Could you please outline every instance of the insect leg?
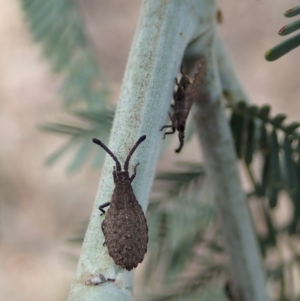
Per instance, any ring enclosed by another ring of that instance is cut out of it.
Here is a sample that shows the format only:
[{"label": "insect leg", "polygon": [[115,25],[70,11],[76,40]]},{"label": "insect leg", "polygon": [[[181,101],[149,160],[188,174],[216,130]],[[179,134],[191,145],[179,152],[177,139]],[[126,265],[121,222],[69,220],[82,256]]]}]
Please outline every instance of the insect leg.
[{"label": "insect leg", "polygon": [[162,127],[160,131],[161,131],[166,128],[173,128],[173,126],[171,125],[166,125]]},{"label": "insect leg", "polygon": [[[181,91],[185,90],[185,85],[182,84],[182,81],[178,82],[177,78],[175,78],[175,84],[176,84],[178,88],[177,89],[177,93],[179,90],[183,90]],[[183,70],[183,66],[182,65],[180,71],[182,75],[182,78],[187,79],[188,79],[190,78],[186,75],[188,74],[185,74]],[[174,95],[174,99],[175,99],[176,93],[175,91]]]},{"label": "insect leg", "polygon": [[[166,128],[173,128],[173,125],[164,125],[166,126],[162,126],[161,130],[159,131],[161,131]],[[171,120],[172,122],[172,114],[171,116],[170,112],[168,112],[169,116],[169,117]],[[172,104],[171,107],[174,107]]]},{"label": "insect leg", "polygon": [[163,139],[165,139],[166,134],[167,135],[174,134],[175,130],[175,126],[174,128],[171,124],[170,126],[165,126],[161,129],[168,128],[172,128],[172,131],[168,132],[165,132],[164,135]]},{"label": "insect leg", "polygon": [[183,77],[189,80],[191,78],[184,72],[183,68],[183,65],[181,65],[180,71]]},{"label": "insect leg", "polygon": [[139,163],[137,163],[134,168],[134,172],[132,176],[130,178],[130,184],[132,182],[136,175],[137,165],[138,167]]},{"label": "insect leg", "polygon": [[[101,227],[103,234],[104,232],[104,226],[102,221]],[[104,247],[106,245],[106,241],[104,241],[103,244]]]},{"label": "insect leg", "polygon": [[181,89],[185,89],[187,85],[187,84],[191,84],[193,83],[193,79],[186,74],[183,70],[183,66],[182,65],[180,71],[182,75],[182,79],[183,78],[185,79],[185,83],[184,86],[179,84],[177,84]]},{"label": "insect leg", "polygon": [[183,69],[183,65],[181,65],[180,71],[183,76],[187,77],[187,73],[186,75]]},{"label": "insect leg", "polygon": [[100,214],[101,216],[106,213],[104,209],[103,211],[103,208],[108,207],[110,204],[110,202],[106,202],[106,203],[100,205],[98,208],[102,213]]}]

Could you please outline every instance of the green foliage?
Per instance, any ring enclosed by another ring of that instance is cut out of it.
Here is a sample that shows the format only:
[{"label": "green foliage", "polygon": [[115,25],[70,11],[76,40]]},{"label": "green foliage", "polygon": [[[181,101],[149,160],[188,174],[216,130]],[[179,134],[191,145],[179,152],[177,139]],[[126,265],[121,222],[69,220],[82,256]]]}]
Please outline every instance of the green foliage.
[{"label": "green foliage", "polygon": [[[70,150],[74,150],[76,147],[78,148],[74,157],[67,169],[68,172],[75,172],[79,170],[90,156],[90,154],[94,148],[91,142],[91,137],[101,137],[101,141],[106,141],[111,127],[114,114],[114,108],[101,108],[69,110],[78,122],[73,122],[50,123],[39,126],[42,130],[53,133],[68,136],[69,140],[46,160],[47,164],[51,165],[64,155]],[[95,155],[92,165],[94,167],[99,167],[102,161],[104,156],[103,152],[94,151]]]},{"label": "green foliage", "polygon": [[44,53],[51,63],[53,72],[60,73],[64,76],[64,81],[60,90],[63,96],[65,105],[69,106],[77,104],[84,104],[98,107],[106,102],[107,98],[107,93],[99,67],[85,36],[79,14],[73,0],[49,0],[45,1],[33,0],[21,0],[22,7],[24,11],[30,30],[36,42],[40,42],[43,47]]},{"label": "green foliage", "polygon": [[[267,61],[272,61],[276,60],[290,51],[296,48],[300,45],[300,34],[298,34],[286,40],[270,49],[265,53],[265,57]],[[286,25],[279,30],[278,34],[282,36],[288,35],[288,34],[292,33],[300,28],[300,20],[298,20],[293,22]],[[292,17],[300,14],[300,6],[297,6],[285,12],[284,15],[287,17]]]},{"label": "green foliage", "polygon": [[[213,283],[217,283],[217,279],[227,268],[225,259],[222,263],[216,261],[216,257],[224,256],[219,237],[218,230],[215,225],[215,215],[210,191],[204,183],[204,171],[201,165],[189,162],[179,164],[181,171],[162,172],[157,174],[155,184],[155,191],[162,196],[152,200],[149,205],[147,215],[149,230],[149,248],[144,265],[143,274],[143,291],[137,300],[195,300],[210,300],[208,296],[204,297],[204,291]],[[222,284],[218,284],[219,292],[222,292]],[[223,294],[218,300],[223,300]]]},{"label": "green foliage", "polygon": [[183,172],[162,172],[157,174],[156,180],[163,182],[167,182],[167,183],[171,184],[168,193],[171,196],[176,196],[183,193],[187,191],[187,189],[193,185],[197,186],[201,180],[203,180],[205,174],[202,166],[196,163],[185,162],[179,165],[186,167],[187,170]]},{"label": "green foliage", "polygon": [[[285,276],[287,272],[291,271],[290,263],[285,262],[280,252],[283,241],[290,240],[289,251],[294,268],[300,269],[299,253],[295,247],[290,246],[299,240],[300,211],[300,136],[297,130],[300,126],[299,122],[285,123],[286,116],[283,114],[279,114],[274,117],[270,116],[270,106],[266,105],[259,107],[240,102],[235,105],[230,106],[231,114],[230,123],[235,143],[238,156],[245,165],[249,176],[252,182],[254,190],[249,193],[250,199],[256,202],[256,212],[260,217],[259,221],[264,223],[266,229],[262,232],[258,233],[261,249],[266,261],[272,253],[277,253],[277,259],[278,263],[274,269],[274,264],[266,264],[269,280],[278,286],[279,290],[279,300],[288,300],[288,293],[286,289],[289,279]],[[283,196],[288,197],[288,202],[293,206],[292,215],[286,220],[285,224],[279,224],[273,213],[277,211],[279,206],[283,201]],[[248,160],[251,155],[252,160]],[[291,274],[291,278],[295,277]]]},{"label": "green foliage", "polygon": [[[21,0],[22,7],[34,40],[42,45],[46,57],[51,63],[53,72],[59,73],[63,75],[63,81],[60,90],[64,100],[66,113],[71,117],[78,121],[59,123],[46,123],[39,128],[57,134],[69,135],[69,139],[47,159],[47,164],[51,165],[69,151],[76,151],[74,158],[67,168],[67,172],[74,172],[79,170],[90,154],[92,147],[90,140],[91,136],[101,136],[101,139],[105,141],[112,123],[114,113],[114,109],[107,107],[107,90],[96,59],[85,36],[82,23],[76,7],[73,1],[69,0],[51,0],[47,1],[29,0]],[[102,161],[103,154],[97,152],[92,163],[93,166],[99,166]]]},{"label": "green foliage", "polygon": [[[141,301],[187,301],[185,300],[192,301],[225,301],[229,300],[225,296],[223,288],[219,285],[215,286],[216,285],[203,285],[202,279],[196,278],[201,275],[194,275],[188,279],[185,280],[190,281],[189,285],[188,290],[183,290],[181,285],[175,286],[167,291],[153,293],[143,292],[143,295],[138,295],[136,300]],[[194,280],[198,279],[198,281]]]},{"label": "green foliage", "polygon": [[[284,123],[286,116],[280,113],[274,117],[269,116],[270,108],[266,105],[259,108],[253,105],[249,106],[245,102],[241,102],[231,106],[232,111],[230,123],[236,147],[238,157],[243,160],[247,167],[248,172],[256,190],[251,194],[260,197],[268,197],[270,208],[274,208],[277,206],[279,193],[282,191],[287,193],[290,197],[295,209],[298,207],[297,197],[300,192],[300,188],[297,184],[300,180],[299,162],[300,150],[300,136],[296,129],[300,126],[299,122],[293,122],[289,124]],[[260,174],[255,180],[251,165],[253,157],[255,154],[260,156],[263,160],[263,166]],[[300,215],[293,217],[298,220],[292,220],[290,224],[298,224],[300,220]],[[297,228],[294,228],[293,232],[294,234]]]}]

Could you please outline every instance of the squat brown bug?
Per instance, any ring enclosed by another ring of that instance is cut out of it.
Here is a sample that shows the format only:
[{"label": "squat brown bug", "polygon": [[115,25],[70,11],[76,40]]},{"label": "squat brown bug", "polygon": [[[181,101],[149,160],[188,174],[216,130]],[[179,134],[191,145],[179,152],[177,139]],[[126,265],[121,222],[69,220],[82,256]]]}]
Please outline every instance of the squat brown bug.
[{"label": "squat brown bug", "polygon": [[166,135],[173,134],[177,129],[180,144],[178,148],[175,150],[178,154],[180,152],[184,144],[184,135],[186,123],[191,107],[194,102],[201,87],[206,71],[206,62],[204,57],[201,57],[194,65],[190,71],[188,76],[183,70],[181,66],[182,77],[179,83],[176,78],[175,81],[177,86],[177,90],[174,94],[174,105],[171,106],[174,110],[172,115],[169,113],[172,125],[164,125],[161,129],[171,128],[171,131],[164,133],[164,140]]},{"label": "squat brown bug", "polygon": [[105,215],[105,218],[102,224],[102,229],[109,254],[113,259],[116,264],[127,270],[133,269],[142,261],[147,250],[148,236],[148,229],[146,219],[142,209],[135,196],[131,184],[136,175],[136,170],[139,163],[135,166],[133,175],[130,178],[128,170],[130,159],[136,149],[146,138],[145,134],[139,138],[129,153],[125,161],[123,171],[120,163],[117,158],[100,140],[93,138],[92,141],[102,147],[112,158],[115,161],[116,165],[113,171],[113,177],[115,185],[111,201],[103,204],[99,206],[99,210],[104,214],[103,208],[110,206]]}]

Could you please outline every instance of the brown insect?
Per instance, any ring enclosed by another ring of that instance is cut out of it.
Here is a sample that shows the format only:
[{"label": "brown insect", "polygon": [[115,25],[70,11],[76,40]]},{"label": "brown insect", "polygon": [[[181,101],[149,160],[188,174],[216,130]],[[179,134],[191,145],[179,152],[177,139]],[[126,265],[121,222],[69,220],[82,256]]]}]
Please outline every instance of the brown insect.
[{"label": "brown insect", "polygon": [[127,270],[131,270],[137,266],[142,261],[147,250],[148,236],[148,229],[146,219],[142,209],[135,196],[131,184],[136,175],[136,170],[139,163],[135,166],[133,175],[129,176],[128,168],[130,159],[136,149],[146,138],[145,134],[139,138],[129,153],[125,161],[123,171],[120,163],[117,158],[100,140],[93,138],[92,141],[102,147],[112,158],[116,164],[112,173],[115,185],[111,201],[103,204],[99,206],[99,210],[104,214],[104,208],[110,205],[102,225],[102,229],[109,254],[113,259],[116,264]]},{"label": "brown insect", "polygon": [[177,129],[180,144],[178,148],[175,150],[178,154],[180,152],[184,144],[184,135],[186,123],[191,107],[194,102],[201,87],[206,71],[206,62],[204,56],[196,62],[190,71],[188,76],[183,70],[181,66],[182,77],[179,83],[176,78],[175,81],[177,86],[177,90],[174,94],[174,105],[170,106],[174,109],[173,115],[169,114],[171,121],[172,125],[166,125],[161,128],[161,131],[167,128],[171,128],[171,131],[164,133],[164,140],[166,135],[173,134]]},{"label": "brown insect", "polygon": [[226,296],[229,301],[237,301],[242,300],[241,296],[237,296],[241,294],[238,294],[238,292],[235,292],[233,288],[233,284],[231,280],[227,280],[224,285],[224,292]]},{"label": "brown insect", "polygon": [[222,24],[223,22],[223,13],[221,9],[217,9],[216,12],[216,19],[218,24]]}]

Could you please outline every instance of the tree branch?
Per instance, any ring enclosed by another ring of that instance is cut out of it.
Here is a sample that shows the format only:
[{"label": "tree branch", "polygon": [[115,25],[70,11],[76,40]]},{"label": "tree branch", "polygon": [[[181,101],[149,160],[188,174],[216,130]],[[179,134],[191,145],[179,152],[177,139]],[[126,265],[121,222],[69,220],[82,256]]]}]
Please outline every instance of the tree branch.
[{"label": "tree branch", "polygon": [[[181,61],[187,44],[208,27],[210,21],[205,18],[205,12],[211,5],[208,1],[192,0],[185,1],[179,0],[144,0],[142,6],[139,20],[125,73],[120,97],[110,137],[109,148],[117,155],[120,162],[124,162],[129,151],[139,137],[144,134],[148,137],[137,150],[131,162],[131,169],[137,162],[141,162],[136,177],[132,184],[137,199],[145,211],[146,209],[159,153],[159,148],[162,138],[161,128],[168,115],[174,84],[174,79],[180,67]],[[132,273],[120,269],[109,256],[106,248],[103,244],[103,237],[101,226],[103,219],[99,214],[98,205],[110,201],[114,187],[112,176],[114,160],[106,156],[103,171],[88,228],[85,237],[80,258],[69,296],[69,301],[81,300],[132,300],[131,292],[132,288]],[[104,282],[100,279],[109,279],[116,281]]]},{"label": "tree branch", "polygon": [[[203,54],[206,59],[208,67],[204,86],[194,106],[194,117],[204,157],[206,170],[208,178],[211,183],[214,194],[216,204],[216,208],[224,238],[225,248],[229,257],[236,299],[246,301],[262,301],[266,300],[265,288],[265,278],[259,249],[248,206],[239,176],[237,165],[237,160],[234,148],[234,144],[228,122],[225,115],[225,109],[222,95],[223,91],[220,79],[219,69],[220,57],[220,42],[214,28],[205,33],[207,37],[201,37],[196,45],[193,46],[194,50],[198,47],[198,55]],[[239,95],[242,91],[238,86],[234,90],[240,90]],[[223,71],[229,67],[223,65]]]}]

